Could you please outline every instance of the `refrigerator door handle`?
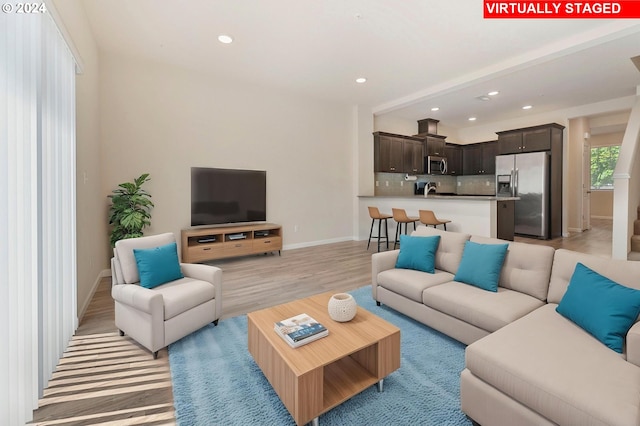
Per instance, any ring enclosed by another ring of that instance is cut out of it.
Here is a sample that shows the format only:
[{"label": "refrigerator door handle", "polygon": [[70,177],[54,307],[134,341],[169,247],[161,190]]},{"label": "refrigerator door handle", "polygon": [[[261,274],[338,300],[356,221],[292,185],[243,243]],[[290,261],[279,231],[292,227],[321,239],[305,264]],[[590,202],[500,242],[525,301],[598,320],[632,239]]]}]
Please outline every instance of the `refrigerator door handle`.
[{"label": "refrigerator door handle", "polygon": [[519,187],[519,172],[518,168],[516,168],[514,174],[515,180],[514,178],[515,183],[514,187],[515,193],[514,191],[514,196],[518,196],[519,190],[518,185]]}]

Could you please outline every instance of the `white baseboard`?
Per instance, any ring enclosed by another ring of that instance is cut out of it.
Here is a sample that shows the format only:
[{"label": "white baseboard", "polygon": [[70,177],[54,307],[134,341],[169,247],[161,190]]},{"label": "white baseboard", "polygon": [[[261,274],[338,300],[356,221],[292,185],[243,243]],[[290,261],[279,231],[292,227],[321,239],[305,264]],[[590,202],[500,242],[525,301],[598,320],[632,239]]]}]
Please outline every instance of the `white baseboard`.
[{"label": "white baseboard", "polygon": [[579,228],[568,228],[568,232],[580,233],[584,231],[583,230]]},{"label": "white baseboard", "polygon": [[[111,269],[105,269],[100,272],[97,277],[93,284],[88,296],[80,310],[78,312],[77,320],[79,325],[81,321],[99,285],[102,278],[109,277],[111,276]],[[77,329],[77,323],[76,326]]]},{"label": "white baseboard", "polygon": [[315,246],[328,244],[348,241],[352,241],[355,239],[352,237],[342,237],[338,238],[324,240],[320,240],[302,243],[284,245],[282,250],[288,250],[302,248],[311,247]]}]

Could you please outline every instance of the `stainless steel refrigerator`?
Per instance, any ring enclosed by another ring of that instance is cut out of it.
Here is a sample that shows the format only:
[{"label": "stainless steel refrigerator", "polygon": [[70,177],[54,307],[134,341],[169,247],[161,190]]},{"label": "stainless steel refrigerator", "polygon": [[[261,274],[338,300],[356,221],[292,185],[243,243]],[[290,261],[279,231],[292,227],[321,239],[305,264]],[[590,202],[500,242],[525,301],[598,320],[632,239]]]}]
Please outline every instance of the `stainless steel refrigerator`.
[{"label": "stainless steel refrigerator", "polygon": [[550,204],[550,188],[549,184],[550,174],[550,157],[548,152],[535,152],[522,154],[504,155],[496,156],[496,196],[501,197],[517,197],[521,198],[515,201],[515,233],[547,239],[549,238],[550,220],[549,208]]}]

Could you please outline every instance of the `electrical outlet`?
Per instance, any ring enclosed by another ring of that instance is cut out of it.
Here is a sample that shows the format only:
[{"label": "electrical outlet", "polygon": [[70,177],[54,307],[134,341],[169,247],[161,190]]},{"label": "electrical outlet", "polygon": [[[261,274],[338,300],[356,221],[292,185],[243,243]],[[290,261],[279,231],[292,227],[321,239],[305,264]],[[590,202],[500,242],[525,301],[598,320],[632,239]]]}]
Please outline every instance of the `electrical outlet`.
[{"label": "electrical outlet", "polygon": [[389,182],[387,181],[385,181],[385,186],[389,187],[387,186],[389,186]]},{"label": "electrical outlet", "polygon": [[441,187],[441,183],[439,180],[437,183],[438,188],[440,185]]},{"label": "electrical outlet", "polygon": [[375,181],[375,186],[378,187],[379,187],[379,181]]},{"label": "electrical outlet", "polygon": [[490,186],[490,182],[488,181],[486,181],[486,186]]},{"label": "electrical outlet", "polygon": [[461,182],[457,182],[457,186],[460,187],[461,186]]},{"label": "electrical outlet", "polygon": [[400,186],[402,187],[404,185],[404,181],[400,181]]},{"label": "electrical outlet", "polygon": [[299,227],[296,223],[296,225],[294,225],[294,232],[298,233],[297,232],[299,231]]}]

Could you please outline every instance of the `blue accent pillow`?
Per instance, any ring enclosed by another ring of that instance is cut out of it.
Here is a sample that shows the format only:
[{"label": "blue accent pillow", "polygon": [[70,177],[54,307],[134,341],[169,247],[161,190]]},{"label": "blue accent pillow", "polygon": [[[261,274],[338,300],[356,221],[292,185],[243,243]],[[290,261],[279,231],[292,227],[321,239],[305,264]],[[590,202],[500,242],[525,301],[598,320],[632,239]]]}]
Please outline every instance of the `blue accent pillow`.
[{"label": "blue accent pillow", "polygon": [[582,264],[578,262],[572,276],[568,287],[556,310],[560,314],[575,323],[614,351],[622,354],[624,341],[627,333],[636,320],[640,312],[640,290],[633,289],[619,284],[601,275]]},{"label": "blue accent pillow", "polygon": [[174,242],[166,245],[148,249],[134,249],[133,251],[136,261],[140,278],[140,286],[147,288],[153,288],[162,284],[179,279],[184,277],[181,271],[177,253],[177,244]]},{"label": "blue accent pillow", "polygon": [[403,269],[411,269],[431,273],[435,273],[435,254],[439,245],[440,239],[439,235],[426,237],[418,236],[400,235],[400,250],[395,267]]},{"label": "blue accent pillow", "polygon": [[465,244],[461,261],[454,278],[455,281],[466,283],[493,292],[497,292],[498,284],[501,271],[508,248],[508,244],[483,244],[467,241]]}]

